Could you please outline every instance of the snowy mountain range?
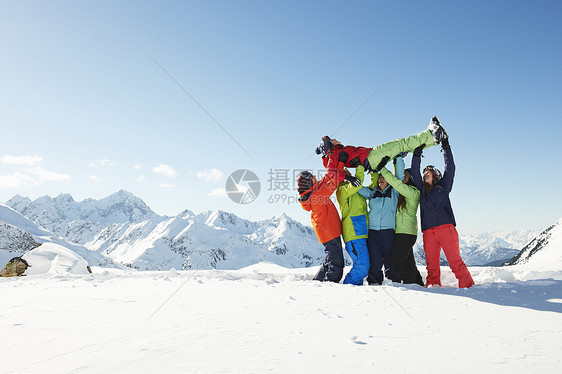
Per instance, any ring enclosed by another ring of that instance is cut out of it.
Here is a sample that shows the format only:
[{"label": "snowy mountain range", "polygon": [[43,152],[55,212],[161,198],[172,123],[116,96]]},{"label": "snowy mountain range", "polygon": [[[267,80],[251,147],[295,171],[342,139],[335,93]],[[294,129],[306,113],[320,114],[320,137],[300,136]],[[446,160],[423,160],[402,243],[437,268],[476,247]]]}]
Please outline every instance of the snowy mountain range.
[{"label": "snowy mountain range", "polygon": [[[48,237],[67,247],[74,246],[89,255],[95,256],[93,265],[105,259],[110,262],[141,270],[196,269],[237,269],[260,262],[269,261],[285,267],[306,267],[319,265],[324,257],[324,248],[317,240],[312,228],[304,225],[283,214],[267,220],[253,222],[223,211],[209,211],[198,214],[186,210],[176,217],[160,216],[150,209],[141,199],[126,191],[122,190],[101,200],[87,199],[78,203],[68,194],[62,194],[54,198],[46,196],[33,200],[17,195],[8,201],[0,210],[0,220],[12,226],[9,230],[0,225],[0,252],[11,253],[18,247],[20,251],[35,247],[35,242],[44,242]],[[467,265],[500,265],[508,261],[537,235],[537,231],[525,230],[512,232],[496,232],[460,236],[461,254]],[[421,233],[415,248],[416,261],[420,264],[425,264]],[[18,220],[26,223],[23,227],[13,223]],[[33,230],[43,230],[41,235],[34,234]],[[21,217],[16,221],[13,216],[19,212]],[[6,212],[12,218],[4,219]]]},{"label": "snowy mountain range", "polygon": [[[462,260],[469,266],[500,266],[510,261],[529,242],[539,234],[540,230],[521,230],[519,231],[503,231],[487,232],[476,234],[459,234],[459,243]],[[418,237],[414,249],[414,256],[418,264],[425,264],[425,254],[423,248],[423,238],[421,233],[418,233]],[[443,252],[441,254],[441,264],[446,266],[447,262]]]},{"label": "snowy mountain range", "polygon": [[324,256],[324,248],[317,240],[312,228],[303,225],[283,214],[268,220],[252,222],[223,211],[209,211],[196,215],[188,210],[175,217],[160,216],[155,213],[140,199],[124,190],[100,200],[88,199],[77,203],[68,193],[53,198],[45,196],[32,201],[28,198],[17,195],[8,201],[7,205],[53,233],[118,263],[141,270],[194,269],[236,269],[264,261],[270,261],[286,267],[307,267],[319,264]]}]

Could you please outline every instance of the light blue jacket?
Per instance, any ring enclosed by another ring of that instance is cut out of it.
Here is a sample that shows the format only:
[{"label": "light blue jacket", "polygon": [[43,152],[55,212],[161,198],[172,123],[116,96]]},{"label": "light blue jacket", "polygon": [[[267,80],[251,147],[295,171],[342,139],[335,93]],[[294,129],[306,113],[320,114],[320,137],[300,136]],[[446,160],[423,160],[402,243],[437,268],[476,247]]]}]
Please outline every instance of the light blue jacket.
[{"label": "light blue jacket", "polygon": [[[362,187],[358,192],[362,196],[368,200],[369,210],[369,229],[374,230],[395,229],[396,223],[396,214],[399,192],[390,185],[383,191],[378,190],[380,189]],[[395,172],[396,177],[402,180],[405,167],[403,157],[396,157]],[[370,177],[378,179],[378,175],[375,173]]]}]

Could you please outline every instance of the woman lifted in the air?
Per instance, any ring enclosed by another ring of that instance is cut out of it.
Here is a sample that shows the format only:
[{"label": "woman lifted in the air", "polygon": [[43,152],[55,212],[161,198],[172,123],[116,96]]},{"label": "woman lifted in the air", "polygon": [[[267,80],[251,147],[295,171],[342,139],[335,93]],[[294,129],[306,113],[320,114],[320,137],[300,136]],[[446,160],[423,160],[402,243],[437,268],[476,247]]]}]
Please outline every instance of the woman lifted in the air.
[{"label": "woman lifted in the air", "polygon": [[339,162],[343,162],[346,167],[355,167],[362,164],[367,172],[373,171],[376,172],[380,171],[389,160],[402,153],[412,152],[424,143],[426,148],[440,144],[442,139],[447,137],[447,133],[441,125],[437,117],[433,116],[428,126],[428,129],[418,134],[385,143],[372,148],[348,146],[343,146],[340,142],[335,139],[331,139],[327,136],[322,137],[322,141],[316,150],[316,154],[322,154],[324,167],[327,167],[329,154],[336,155]]}]

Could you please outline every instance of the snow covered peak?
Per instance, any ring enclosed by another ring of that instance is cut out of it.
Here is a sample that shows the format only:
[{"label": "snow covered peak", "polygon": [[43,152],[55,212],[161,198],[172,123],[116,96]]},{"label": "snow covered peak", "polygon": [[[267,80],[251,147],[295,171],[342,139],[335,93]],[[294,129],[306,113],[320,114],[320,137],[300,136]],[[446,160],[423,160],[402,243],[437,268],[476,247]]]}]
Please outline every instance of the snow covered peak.
[{"label": "snow covered peak", "polygon": [[196,216],[196,221],[203,223],[208,226],[218,228],[228,229],[232,229],[238,227],[243,227],[248,225],[249,221],[243,219],[232,213],[230,213],[220,210],[214,211],[206,211]]},{"label": "snow covered peak", "polygon": [[313,233],[312,228],[304,225],[288,216],[284,213],[270,219],[259,222],[260,225],[264,227],[269,227],[274,229],[280,233],[293,232],[303,234],[307,234]]},{"label": "snow covered peak", "polygon": [[281,214],[275,217],[273,217],[273,220],[280,222],[290,222],[295,221],[290,217],[285,214],[286,213],[281,213]]},{"label": "snow covered peak", "polygon": [[122,189],[117,192],[112,194],[107,197],[100,200],[100,201],[119,202],[144,202],[139,198],[133,194],[127,191]]},{"label": "snow covered peak", "polygon": [[[7,201],[5,205],[12,207],[17,206],[28,206],[32,202],[30,198],[26,197],[22,197],[21,195],[17,194],[9,200]],[[20,209],[14,208],[18,211]]]},{"label": "snow covered peak", "polygon": [[[105,224],[120,223],[135,223],[159,217],[142,200],[131,193],[123,190],[97,201],[93,201],[93,208],[91,212],[91,218],[96,217],[95,221],[101,222]],[[86,217],[82,217],[84,220]]]},{"label": "snow covered peak", "polygon": [[558,270],[562,269],[562,219],[559,219],[556,223],[543,231],[534,239],[525,246],[507,265],[527,265],[536,269],[547,270]]},{"label": "snow covered peak", "polygon": [[49,224],[62,221],[67,223],[78,220],[92,222],[98,222],[105,226],[117,223],[135,223],[160,217],[139,198],[127,191],[122,190],[100,200],[88,199],[77,203],[70,194],[65,193],[53,198],[49,196],[44,196],[32,201],[28,198],[24,198],[18,195],[9,200],[6,204],[31,219],[49,228]]},{"label": "snow covered peak", "polygon": [[184,219],[187,219],[192,218],[196,215],[193,212],[187,209],[186,209],[177,216]]},{"label": "snow covered peak", "polygon": [[[67,203],[65,204],[75,203],[75,201],[73,197],[70,194],[66,193],[62,193],[53,199],[53,200],[60,203]],[[48,199],[48,196],[47,197]]]}]

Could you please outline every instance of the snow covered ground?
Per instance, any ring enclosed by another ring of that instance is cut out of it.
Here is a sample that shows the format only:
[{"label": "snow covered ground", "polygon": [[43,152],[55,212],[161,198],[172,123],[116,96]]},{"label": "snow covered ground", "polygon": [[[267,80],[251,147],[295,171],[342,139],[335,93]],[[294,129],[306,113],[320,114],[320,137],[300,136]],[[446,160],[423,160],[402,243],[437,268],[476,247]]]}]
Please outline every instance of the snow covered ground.
[{"label": "snow covered ground", "polygon": [[450,287],[426,289],[413,285],[353,286],[310,281],[316,269],[287,269],[268,263],[261,263],[241,270],[231,271],[204,270],[155,272],[141,272],[93,267],[93,274],[84,275],[49,272],[17,278],[0,278],[0,352],[2,373],[96,373],[108,371],[118,373],[277,373],[296,372],[353,373],[479,373],[562,373],[562,271],[535,271],[527,266],[470,268],[477,285],[470,289],[458,289],[453,275],[447,267],[442,268],[443,284]]}]

